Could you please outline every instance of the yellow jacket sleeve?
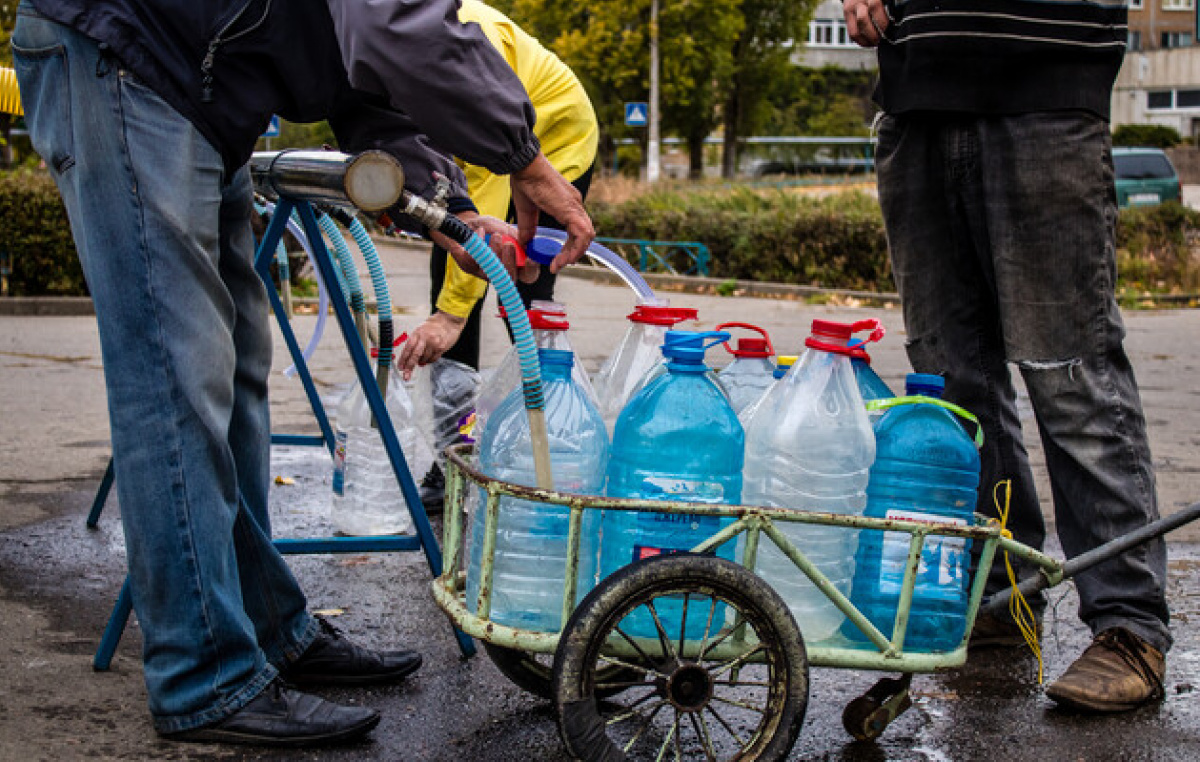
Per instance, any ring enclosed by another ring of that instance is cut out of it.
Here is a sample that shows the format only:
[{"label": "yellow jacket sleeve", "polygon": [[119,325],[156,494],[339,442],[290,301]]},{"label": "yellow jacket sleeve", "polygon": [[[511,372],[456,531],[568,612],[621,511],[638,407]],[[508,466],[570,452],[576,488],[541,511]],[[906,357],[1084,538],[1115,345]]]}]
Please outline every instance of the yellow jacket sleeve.
[{"label": "yellow jacket sleeve", "polygon": [[[488,40],[499,50],[526,88],[537,115],[534,131],[548,160],[568,181],[574,181],[584,174],[595,161],[598,139],[598,126],[590,100],[575,74],[555,55],[503,14],[478,0],[463,0],[458,19],[464,23],[478,23]],[[463,163],[469,194],[480,213],[505,219],[511,197],[508,177],[494,175],[481,167]],[[446,277],[437,301],[437,309],[465,318],[486,289],[486,282],[463,273],[452,259],[447,262]]]}]

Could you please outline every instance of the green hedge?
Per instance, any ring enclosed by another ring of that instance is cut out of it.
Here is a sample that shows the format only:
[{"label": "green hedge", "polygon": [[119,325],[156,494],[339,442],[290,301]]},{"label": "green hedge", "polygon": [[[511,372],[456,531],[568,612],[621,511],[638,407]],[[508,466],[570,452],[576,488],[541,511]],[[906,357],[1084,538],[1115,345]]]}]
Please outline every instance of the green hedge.
[{"label": "green hedge", "polygon": [[66,296],[87,294],[86,287],[71,235],[64,205],[53,181],[43,172],[20,171],[0,175],[0,253],[7,254],[12,270],[9,279],[9,294],[16,296],[38,296],[45,295]]},{"label": "green hedge", "polygon": [[886,238],[876,200],[867,194],[850,192],[817,198],[786,190],[757,191],[746,187],[692,192],[657,191],[617,205],[589,204],[597,232],[606,237],[699,241],[708,246],[713,257],[709,272],[713,277],[817,285],[826,287],[883,291],[894,291],[889,271]]},{"label": "green hedge", "polygon": [[1200,294],[1200,213],[1174,201],[1151,207],[1138,207],[1122,210],[1117,230],[1118,268],[1120,286],[1149,294]]}]

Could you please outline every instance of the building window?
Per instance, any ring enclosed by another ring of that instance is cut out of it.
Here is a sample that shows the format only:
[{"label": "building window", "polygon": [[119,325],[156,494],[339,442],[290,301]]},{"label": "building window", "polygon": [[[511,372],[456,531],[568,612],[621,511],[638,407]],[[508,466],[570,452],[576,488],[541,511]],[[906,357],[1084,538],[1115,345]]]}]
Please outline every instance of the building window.
[{"label": "building window", "polygon": [[1174,10],[1182,11],[1191,10],[1194,8],[1195,0],[1162,0],[1162,8],[1169,11]]},{"label": "building window", "polygon": [[1190,32],[1163,32],[1161,35],[1161,48],[1172,48],[1185,47],[1191,45],[1192,41],[1192,36]]},{"label": "building window", "polygon": [[1129,8],[1132,10],[1139,10],[1143,8],[1143,0],[1129,0]]},{"label": "building window", "polygon": [[1175,95],[1176,105],[1177,108],[1200,108],[1200,89],[1189,89],[1187,90],[1178,90]]},{"label": "building window", "polygon": [[1141,32],[1136,30],[1129,30],[1127,46],[1129,51],[1132,52],[1140,51],[1142,49],[1141,40]]},{"label": "building window", "polygon": [[1153,91],[1147,93],[1147,108],[1151,110],[1171,109],[1173,105],[1173,91]]},{"label": "building window", "polygon": [[841,47],[856,48],[857,46],[850,40],[844,19],[815,19],[810,22],[808,43],[809,47]]}]

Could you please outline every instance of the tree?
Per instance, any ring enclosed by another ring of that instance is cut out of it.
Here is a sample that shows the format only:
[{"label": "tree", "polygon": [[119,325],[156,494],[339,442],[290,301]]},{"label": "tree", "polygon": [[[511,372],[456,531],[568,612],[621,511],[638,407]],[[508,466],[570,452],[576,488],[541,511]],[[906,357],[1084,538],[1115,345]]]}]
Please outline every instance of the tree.
[{"label": "tree", "polygon": [[[592,99],[608,150],[614,137],[643,136],[644,129],[625,127],[623,103],[647,99],[649,78],[648,63],[650,0],[596,0],[584,4],[570,0],[507,0],[494,3],[565,61],[581,80]],[[683,136],[688,141],[691,171],[698,175],[702,166],[704,140],[717,123],[717,110],[723,83],[731,73],[733,43],[741,32],[740,0],[660,0],[660,55],[664,130]]]},{"label": "tree", "polygon": [[797,42],[807,38],[807,26],[818,0],[743,0],[741,7],[744,25],[732,48],[733,71],[725,90],[723,114],[724,142],[721,173],[728,178],[733,177],[737,169],[738,139],[741,135],[754,132],[756,125],[765,118],[765,96],[772,82],[785,75],[793,68],[789,58]]}]

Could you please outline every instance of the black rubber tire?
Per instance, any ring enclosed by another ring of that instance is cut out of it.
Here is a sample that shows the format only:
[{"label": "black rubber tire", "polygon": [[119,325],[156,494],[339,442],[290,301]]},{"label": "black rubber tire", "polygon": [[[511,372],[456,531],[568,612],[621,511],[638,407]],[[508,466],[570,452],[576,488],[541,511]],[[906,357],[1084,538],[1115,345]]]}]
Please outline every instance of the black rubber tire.
[{"label": "black rubber tire", "polygon": [[[802,636],[787,606],[777,593],[757,575],[734,563],[706,555],[680,554],[651,558],[625,567],[600,583],[578,606],[561,635],[554,662],[554,687],[560,734],[570,756],[586,762],[619,762],[627,757],[610,736],[599,703],[604,697],[595,695],[596,668],[602,647],[627,613],[649,601],[666,596],[698,595],[719,599],[735,609],[754,630],[766,656],[768,678],[760,684],[768,693],[762,717],[750,741],[736,753],[739,760],[781,761],[788,756],[801,730],[808,703],[808,663]],[[697,736],[702,726],[707,740],[708,727],[702,709],[690,718]],[[697,663],[684,659],[675,661],[671,669]]]},{"label": "black rubber tire", "polygon": [[[545,661],[540,660],[541,655],[497,645],[482,641],[484,649],[491,660],[502,674],[519,687],[532,694],[548,701],[554,701],[553,669],[550,657],[543,657]],[[628,676],[628,672],[619,668],[610,668],[602,672],[603,680],[618,681]],[[598,692],[601,699],[620,693],[618,689]]]},{"label": "black rubber tire", "polygon": [[877,739],[886,727],[878,727],[870,720],[875,712],[881,708],[880,702],[873,697],[864,695],[858,697],[847,704],[842,713],[842,722],[844,729],[857,741],[871,741]]}]

